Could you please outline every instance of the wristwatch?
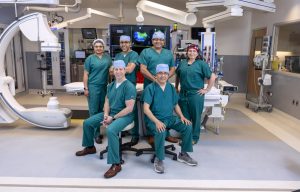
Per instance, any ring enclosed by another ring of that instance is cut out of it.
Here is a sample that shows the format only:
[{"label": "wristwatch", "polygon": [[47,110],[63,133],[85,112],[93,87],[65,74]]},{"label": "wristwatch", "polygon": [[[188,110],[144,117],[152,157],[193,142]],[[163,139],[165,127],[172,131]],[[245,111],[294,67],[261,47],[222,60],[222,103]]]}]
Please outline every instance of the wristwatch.
[{"label": "wristwatch", "polygon": [[113,116],[112,121],[116,120],[115,116]]}]

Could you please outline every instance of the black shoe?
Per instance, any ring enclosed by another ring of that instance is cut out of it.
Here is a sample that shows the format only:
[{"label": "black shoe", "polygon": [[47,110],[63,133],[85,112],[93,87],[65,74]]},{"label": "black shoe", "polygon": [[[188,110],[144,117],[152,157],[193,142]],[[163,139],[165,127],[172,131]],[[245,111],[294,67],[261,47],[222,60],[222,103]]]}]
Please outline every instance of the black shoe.
[{"label": "black shoe", "polygon": [[102,144],[103,135],[99,135],[99,136],[95,138],[95,142],[98,144]]},{"label": "black shoe", "polygon": [[138,144],[139,140],[139,138],[137,137],[132,137],[131,142],[130,140],[131,146],[137,145],[135,144]]},{"label": "black shoe", "polygon": [[169,136],[164,139],[167,141],[173,143],[177,143],[180,141],[176,138],[171,136]]},{"label": "black shoe", "polygon": [[131,135],[129,131],[122,131],[121,133],[121,137],[125,137]]}]

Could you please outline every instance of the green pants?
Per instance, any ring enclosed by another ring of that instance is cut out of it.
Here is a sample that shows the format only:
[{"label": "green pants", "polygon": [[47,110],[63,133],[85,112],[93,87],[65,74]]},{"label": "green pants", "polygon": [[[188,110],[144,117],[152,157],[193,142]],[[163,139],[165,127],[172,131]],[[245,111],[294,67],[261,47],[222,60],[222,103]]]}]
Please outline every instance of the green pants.
[{"label": "green pants", "polygon": [[[181,151],[184,152],[191,152],[193,151],[192,142],[192,129],[191,125],[186,125],[183,123],[181,121],[177,116],[173,116],[169,118],[161,121],[165,124],[168,129],[173,129],[180,133],[181,133],[182,140]],[[165,156],[165,148],[164,150],[165,142],[165,138],[167,135],[167,131],[162,132],[158,132],[156,127],[154,123],[150,120],[149,119],[147,126],[154,134],[154,139],[155,151],[156,157],[160,160],[164,160]]]},{"label": "green pants", "polygon": [[204,95],[194,94],[195,95],[185,96],[180,95],[180,97],[179,102],[178,102],[184,116],[192,122],[192,124],[193,130],[192,128],[193,141],[197,143],[199,139],[200,135],[201,123],[201,117],[203,109],[204,103]]},{"label": "green pants", "polygon": [[[133,122],[134,118],[134,114],[132,114],[119,118],[114,121],[106,128],[106,132],[108,140],[108,154],[107,163],[110,164],[116,164],[120,163],[119,150],[119,139],[118,134],[128,125]],[[94,115],[87,119],[83,122],[83,137],[82,146],[85,147],[94,146],[94,139],[95,129],[99,128],[103,119],[104,114],[103,113],[99,113],[95,115]]]},{"label": "green pants", "polygon": [[[147,115],[144,115],[144,120],[146,127],[146,136],[154,136],[155,134],[155,130],[154,130],[149,127],[148,128],[148,124],[151,124],[152,123],[150,119],[149,119]],[[170,136],[170,131],[168,130],[166,130],[166,134],[165,138]]]},{"label": "green pants", "polygon": [[[88,86],[89,90],[88,103],[89,113],[90,117],[101,112],[103,112],[103,110],[105,99],[107,88],[107,86],[105,85],[100,85],[102,86],[96,85],[91,85],[89,84]],[[95,137],[99,136],[100,134],[100,128],[96,129],[95,130]]]}]

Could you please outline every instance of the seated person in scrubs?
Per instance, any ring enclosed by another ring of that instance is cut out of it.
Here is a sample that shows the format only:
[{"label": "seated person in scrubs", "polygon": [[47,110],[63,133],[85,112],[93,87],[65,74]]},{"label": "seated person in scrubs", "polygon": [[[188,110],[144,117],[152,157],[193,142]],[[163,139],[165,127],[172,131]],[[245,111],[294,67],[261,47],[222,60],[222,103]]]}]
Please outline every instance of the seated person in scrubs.
[{"label": "seated person in scrubs", "polygon": [[[112,61],[110,56],[104,53],[104,41],[101,39],[97,39],[93,41],[94,54],[90,55],[85,61],[84,66],[84,74],[83,78],[84,88],[84,94],[87,98],[88,102],[89,114],[90,117],[103,111],[104,104],[107,87],[109,75],[109,69],[111,65]],[[102,141],[102,135],[100,135],[100,127],[95,130],[95,142],[101,145]]]},{"label": "seated person in scrubs", "polygon": [[[216,78],[215,74],[211,72],[208,64],[203,61],[199,59],[199,50],[198,46],[192,44],[187,47],[187,60],[182,60],[176,70],[176,82],[175,86],[178,91],[179,81],[181,86],[180,90],[180,94],[179,105],[185,117],[191,121],[193,125],[193,144],[196,144],[199,140],[200,135],[201,119],[201,115],[203,110],[204,104],[204,98],[206,93],[211,89],[214,84]],[[205,79],[208,79],[208,86],[204,90],[204,85]]]},{"label": "seated person in scrubs", "polygon": [[[121,35],[123,36],[120,36],[120,47],[122,50],[123,51],[117,54],[116,53],[115,60],[122,60],[125,62],[126,66],[126,79],[130,81],[135,87],[136,85],[136,72],[137,67],[138,53],[132,50],[131,47],[131,40],[130,36],[125,35]],[[135,111],[135,126],[132,130],[131,135],[132,133],[131,145],[135,145],[138,143],[139,139],[139,131],[138,114],[136,109]]]},{"label": "seated person in scrubs", "polygon": [[[167,133],[166,128],[173,129],[181,133],[182,142],[181,145],[181,151],[178,155],[178,161],[185,163],[191,166],[196,166],[197,162],[189,156],[187,152],[193,152],[192,141],[192,129],[191,122],[184,117],[178,104],[178,96],[175,89],[173,85],[168,82],[169,74],[169,66],[165,64],[159,64],[156,68],[156,81],[147,86],[144,92],[143,98],[144,104],[144,112],[148,117],[150,119],[147,123],[147,127],[154,133],[154,141],[155,151],[156,157],[154,161],[154,168],[155,172],[160,173],[164,173],[164,168],[163,161],[165,157],[165,138]],[[178,116],[174,116],[173,113],[174,109]]]},{"label": "seated person in scrubs", "polygon": [[104,112],[95,115],[87,119],[83,123],[83,138],[82,145],[84,148],[83,150],[76,152],[76,156],[82,156],[96,153],[96,149],[94,145],[93,138],[94,132],[101,124],[106,128],[106,132],[108,140],[108,154],[107,163],[112,165],[108,171],[104,175],[105,178],[110,178],[114,176],[121,171],[121,168],[119,152],[119,141],[118,134],[128,125],[134,121],[134,108],[136,96],[136,88],[131,82],[127,80],[125,76],[126,70],[126,66],[123,60],[116,60],[113,64],[113,72],[115,77],[115,81],[108,85],[106,98],[105,96]]},{"label": "seated person in scrubs", "polygon": [[[144,82],[144,89],[151,83],[156,81],[156,66],[161,63],[167,64],[169,66],[170,70],[169,77],[173,76],[175,72],[175,65],[173,55],[171,51],[167,49],[163,48],[164,44],[165,36],[161,31],[158,31],[153,34],[152,38],[152,42],[153,46],[142,51],[138,60],[140,64],[140,70],[144,77],[145,77]],[[173,143],[177,143],[178,139],[170,136],[169,132],[168,130],[166,140]],[[149,143],[152,144],[154,138],[150,136]],[[149,121],[146,117],[145,122]],[[148,134],[152,135],[152,132]]]}]

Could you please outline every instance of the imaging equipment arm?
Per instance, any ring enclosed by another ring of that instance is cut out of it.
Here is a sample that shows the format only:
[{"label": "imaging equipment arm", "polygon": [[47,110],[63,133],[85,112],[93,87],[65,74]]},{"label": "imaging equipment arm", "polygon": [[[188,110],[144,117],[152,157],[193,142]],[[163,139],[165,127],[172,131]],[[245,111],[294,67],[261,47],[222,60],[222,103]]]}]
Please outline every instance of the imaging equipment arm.
[{"label": "imaging equipment arm", "polygon": [[57,40],[56,36],[52,33],[48,26],[46,16],[39,13],[33,13],[24,16],[15,21],[8,26],[0,36],[0,49],[3,51],[0,51],[0,123],[11,123],[15,121],[18,117],[36,126],[45,128],[54,129],[67,128],[70,124],[71,114],[70,110],[65,108],[49,109],[45,107],[41,107],[26,109],[15,100],[14,95],[14,87],[11,82],[14,81],[11,77],[6,76],[4,63],[5,55],[6,50],[9,44],[15,35],[20,31],[31,41],[37,41],[41,42],[41,51],[60,51],[60,45]]}]

